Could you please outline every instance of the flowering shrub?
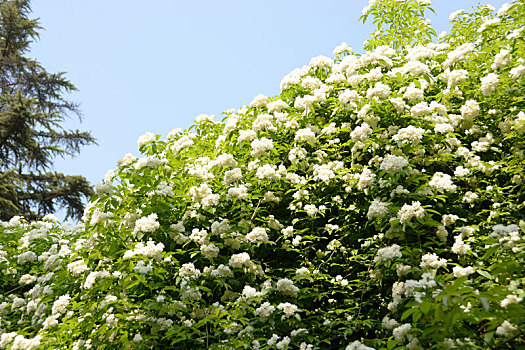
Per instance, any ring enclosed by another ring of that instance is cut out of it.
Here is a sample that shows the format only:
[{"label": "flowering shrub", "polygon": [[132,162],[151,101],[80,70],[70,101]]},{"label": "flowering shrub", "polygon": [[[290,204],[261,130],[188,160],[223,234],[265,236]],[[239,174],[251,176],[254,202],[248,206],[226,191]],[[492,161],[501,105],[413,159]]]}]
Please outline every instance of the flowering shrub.
[{"label": "flowering shrub", "polygon": [[210,115],[201,115],[189,130],[172,130],[165,140],[148,132],[137,141],[143,157],[124,156],[118,163],[118,169],[109,171],[86,209],[82,224],[74,227],[61,226],[52,215],[31,224],[18,217],[0,225],[0,349],[56,348],[299,349],[459,349],[516,348],[524,346],[525,195],[523,188],[525,169],[525,43],[522,31],[525,20],[525,1],[518,0],[497,10],[482,5],[472,13],[461,11],[451,15],[452,32],[431,42],[433,32],[423,16],[431,2],[423,0],[372,0],[364,10],[363,21],[373,15],[380,28],[365,45],[367,52],[358,56],[344,43],[334,50],[335,60],[321,55],[283,78],[279,97],[256,96],[249,106],[226,112],[222,123]]}]

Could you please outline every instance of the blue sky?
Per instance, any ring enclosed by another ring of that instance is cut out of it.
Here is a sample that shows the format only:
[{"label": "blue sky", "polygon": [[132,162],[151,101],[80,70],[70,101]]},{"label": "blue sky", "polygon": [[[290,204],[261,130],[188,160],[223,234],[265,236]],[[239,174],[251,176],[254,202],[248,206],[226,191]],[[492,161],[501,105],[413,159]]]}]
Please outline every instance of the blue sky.
[{"label": "blue sky", "polygon": [[[236,108],[249,103],[258,92],[270,96],[278,94],[280,79],[295,68],[309,63],[310,58],[321,54],[331,57],[333,48],[345,40],[356,52],[362,52],[362,44],[374,27],[369,23],[363,25],[357,21],[367,0],[194,0],[190,1],[162,0],[32,0],[33,16],[40,18],[40,24],[46,29],[41,31],[39,41],[33,44],[31,54],[50,72],[64,71],[80,91],[70,97],[81,104],[83,123],[71,118],[65,127],[91,131],[100,145],[85,147],[77,158],[55,161],[55,170],[72,175],[84,175],[93,183],[99,182],[109,168],[116,168],[116,161],[129,152],[137,154],[136,138],[148,131],[165,136],[173,128],[188,129],[197,115],[203,113],[219,115],[228,108]],[[429,14],[436,32],[449,29],[448,16],[454,10],[473,8],[479,1],[465,0],[432,0],[437,16]],[[498,8],[506,1],[491,1]]]}]

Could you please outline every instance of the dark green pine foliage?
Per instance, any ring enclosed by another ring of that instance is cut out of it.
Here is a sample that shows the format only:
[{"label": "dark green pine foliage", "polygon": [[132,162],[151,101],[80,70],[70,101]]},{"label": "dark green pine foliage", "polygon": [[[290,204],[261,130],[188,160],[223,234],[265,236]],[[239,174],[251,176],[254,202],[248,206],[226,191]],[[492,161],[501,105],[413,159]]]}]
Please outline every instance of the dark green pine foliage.
[{"label": "dark green pine foliage", "polygon": [[77,105],[65,99],[65,95],[77,89],[65,78],[64,73],[49,73],[35,60],[27,57],[30,43],[38,37],[39,24],[37,20],[27,18],[31,11],[29,0],[0,0],[0,220],[6,220],[15,215],[21,215],[28,219],[37,219],[60,208],[66,208],[68,218],[81,218],[83,210],[83,200],[94,193],[87,180],[81,176],[70,176],[50,171],[55,157],[76,156],[82,146],[96,143],[90,133],[77,130],[66,130],[61,124],[71,115],[80,117]]}]

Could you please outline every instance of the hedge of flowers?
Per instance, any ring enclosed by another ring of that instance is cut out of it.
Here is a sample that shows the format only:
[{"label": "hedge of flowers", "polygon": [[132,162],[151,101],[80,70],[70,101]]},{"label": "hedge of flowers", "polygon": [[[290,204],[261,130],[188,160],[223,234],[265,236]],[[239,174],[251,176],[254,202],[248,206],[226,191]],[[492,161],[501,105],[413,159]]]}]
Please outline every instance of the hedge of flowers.
[{"label": "hedge of flowers", "polygon": [[423,14],[431,7],[427,0],[372,0],[363,11],[363,22],[372,16],[379,28],[365,44],[365,54],[354,54],[345,42],[334,50],[335,59],[319,56],[283,78],[279,97],[256,96],[249,106],[227,111],[220,122],[212,115],[200,115],[189,130],[172,130],[165,140],[148,132],[139,138],[140,159],[128,154],[118,161],[118,169],[109,171],[86,209],[82,224],[72,227],[58,223],[53,214],[36,223],[16,217],[0,226],[0,349],[348,349],[524,349],[525,215],[525,43],[524,39],[525,1],[518,0],[497,9],[481,5],[471,13],[461,11],[451,14],[452,31],[433,40],[433,31]]}]

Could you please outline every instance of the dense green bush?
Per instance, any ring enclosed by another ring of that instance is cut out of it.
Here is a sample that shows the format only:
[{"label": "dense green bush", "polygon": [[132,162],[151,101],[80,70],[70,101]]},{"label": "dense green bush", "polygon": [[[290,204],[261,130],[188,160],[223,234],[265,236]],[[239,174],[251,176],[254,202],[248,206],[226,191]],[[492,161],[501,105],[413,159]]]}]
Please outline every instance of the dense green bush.
[{"label": "dense green bush", "polygon": [[432,42],[433,32],[423,15],[431,4],[425,0],[371,1],[362,18],[373,16],[379,28],[365,45],[367,52],[358,56],[344,43],[334,50],[335,60],[320,56],[283,78],[279,97],[256,96],[249,106],[226,112],[223,122],[202,114],[188,131],[174,130],[164,139],[148,133],[137,140],[143,158],[127,155],[118,162],[118,169],[109,171],[86,209],[83,224],[72,228],[61,226],[52,215],[31,224],[18,217],[0,226],[0,348],[231,349],[450,349],[525,348],[524,266],[525,193],[525,144],[524,43],[525,1],[519,0],[496,10],[482,5],[473,12],[451,14],[452,31]]}]

